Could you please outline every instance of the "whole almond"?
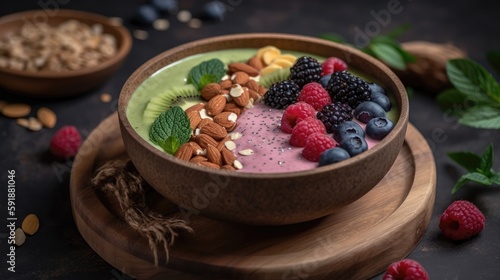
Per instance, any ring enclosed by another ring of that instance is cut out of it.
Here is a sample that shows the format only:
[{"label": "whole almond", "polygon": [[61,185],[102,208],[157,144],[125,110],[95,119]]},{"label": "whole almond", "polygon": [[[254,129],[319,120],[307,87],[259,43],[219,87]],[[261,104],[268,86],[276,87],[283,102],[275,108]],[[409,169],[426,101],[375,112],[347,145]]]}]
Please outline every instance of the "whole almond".
[{"label": "whole almond", "polygon": [[203,109],[205,108],[205,103],[200,103],[196,104],[190,107],[185,110],[185,113],[188,114],[193,111],[195,111],[199,112]]},{"label": "whole almond", "polygon": [[259,70],[251,66],[244,63],[236,62],[234,63],[230,63],[228,66],[229,71],[232,73],[234,73],[240,71],[247,73],[250,76],[254,77],[259,75]]},{"label": "whole almond", "polygon": [[231,102],[232,103],[227,103],[223,111],[224,112],[230,112],[235,113],[238,117],[241,113],[241,109],[242,110],[240,106],[235,103]]},{"label": "whole almond", "polygon": [[248,88],[257,92],[259,91],[259,84],[254,80],[250,79],[250,81],[249,79],[246,85]]},{"label": "whole almond", "polygon": [[254,56],[248,60],[247,63],[249,65],[258,70],[262,69],[264,66],[263,62],[262,61],[259,57],[255,56]]},{"label": "whole almond", "polygon": [[197,128],[201,129],[202,127],[211,122],[213,122],[213,120],[206,118],[208,119],[202,119],[198,125]]},{"label": "whole almond", "polygon": [[222,170],[229,170],[234,171],[236,170],[233,166],[229,165],[224,165],[219,168]]},{"label": "whole almond", "polygon": [[222,158],[221,153],[215,146],[209,145],[208,145],[206,150],[207,150],[206,156],[209,162],[211,162],[220,166],[222,165]]},{"label": "whole almond", "polygon": [[225,146],[225,142],[231,140],[229,136],[226,136],[224,139],[220,140],[216,147],[218,149],[216,150],[222,151],[223,148],[224,150]]},{"label": "whole almond", "polygon": [[206,106],[206,111],[209,116],[214,116],[222,112],[225,106],[227,101],[225,96],[219,95],[218,95],[209,100]]},{"label": "whole almond", "polygon": [[217,144],[218,144],[216,140],[210,136],[205,134],[199,134],[196,138],[196,142],[198,143],[201,148],[206,149],[208,145],[217,146]]},{"label": "whole almond", "polygon": [[203,162],[201,162],[195,163],[201,166],[203,166],[216,169],[220,169],[220,166],[211,162],[205,161]]},{"label": "whole almond", "polygon": [[233,153],[233,152],[228,150],[228,149],[225,148],[220,152],[222,156],[222,160],[225,165],[230,165],[231,167],[236,159],[236,157]]},{"label": "whole almond", "polygon": [[262,97],[258,94],[259,93],[251,89],[248,89],[250,98],[251,98],[255,101],[253,102],[259,101]]},{"label": "whole almond", "polygon": [[261,85],[259,85],[259,87],[258,92],[260,96],[264,96],[268,89]]},{"label": "whole almond", "polygon": [[227,130],[233,128],[237,119],[238,116],[234,113],[230,112],[222,112],[220,113],[214,117],[214,122],[220,125],[226,129]]},{"label": "whole almond", "polygon": [[202,120],[200,115],[198,111],[189,111],[191,112],[187,113],[188,119],[189,117],[190,125],[191,129],[194,130],[198,127],[199,124]]},{"label": "whole almond", "polygon": [[24,117],[30,114],[31,110],[31,106],[27,104],[19,103],[15,103],[17,104],[8,104],[3,107],[1,111],[4,116],[12,118],[19,118]]},{"label": "whole almond", "polygon": [[233,76],[232,74],[231,79],[233,83],[242,85],[246,84],[249,80],[249,76],[247,73],[240,71],[233,73]]},{"label": "whole almond", "polygon": [[208,83],[201,91],[201,97],[206,100],[208,101],[219,94],[221,90],[221,86],[219,84],[215,83]]},{"label": "whole almond", "polygon": [[46,107],[42,107],[38,109],[37,113],[37,117],[38,119],[43,125],[44,126],[48,128],[52,128],[55,126],[57,119],[56,114],[50,109]]},{"label": "whole almond", "polygon": [[224,80],[223,80],[218,84],[222,87],[221,88],[226,90],[231,88],[232,84],[232,81],[228,79]]},{"label": "whole almond", "polygon": [[249,93],[248,88],[244,87],[243,89],[243,93],[239,96],[235,97],[233,97],[234,102],[239,105],[242,106],[246,106],[249,102],[250,97]]},{"label": "whole almond", "polygon": [[189,143],[185,143],[176,151],[175,156],[175,157],[185,161],[189,161],[191,158],[193,154],[192,148],[190,144]]},{"label": "whole almond", "polygon": [[24,219],[21,227],[24,232],[29,235],[33,235],[38,231],[39,227],[39,221],[38,217],[34,214],[28,214]]},{"label": "whole almond", "polygon": [[209,160],[205,157],[200,155],[196,156],[193,156],[195,157],[191,158],[190,162],[197,163],[201,162],[205,162]]},{"label": "whole almond", "polygon": [[193,156],[195,156],[203,154],[204,151],[203,150],[199,144],[193,141],[189,141],[191,142],[188,142],[191,146],[193,152]]},{"label": "whole almond", "polygon": [[205,134],[211,137],[215,140],[221,140],[227,136],[227,132],[225,128],[218,124],[214,122],[209,122],[200,129],[200,134]]}]

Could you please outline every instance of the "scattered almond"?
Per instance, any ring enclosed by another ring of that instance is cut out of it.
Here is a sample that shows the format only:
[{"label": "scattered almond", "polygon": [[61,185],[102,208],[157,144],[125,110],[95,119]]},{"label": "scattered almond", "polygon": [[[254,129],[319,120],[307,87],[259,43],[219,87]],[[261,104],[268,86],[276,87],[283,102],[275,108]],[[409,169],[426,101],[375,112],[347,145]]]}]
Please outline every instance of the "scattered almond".
[{"label": "scattered almond", "polygon": [[229,170],[234,171],[236,170],[233,166],[229,165],[224,165],[220,167],[220,169],[225,170]]},{"label": "scattered almond", "polygon": [[190,123],[190,128],[193,130],[198,127],[199,124],[202,120],[200,115],[198,111],[190,111],[187,115],[189,119]]},{"label": "scattered almond", "polygon": [[176,151],[175,156],[175,157],[185,161],[189,161],[191,158],[193,154],[192,148],[190,144],[189,143],[185,143]]},{"label": "scattered almond", "polygon": [[236,62],[234,63],[230,63],[228,66],[229,71],[232,73],[240,71],[247,73],[248,75],[253,77],[259,75],[259,70],[258,70],[251,66],[244,63]]},{"label": "scattered almond", "polygon": [[236,159],[233,163],[234,167],[239,170],[243,168],[243,166],[241,162],[237,160]]},{"label": "scattered almond", "polygon": [[19,103],[15,103],[17,104],[8,104],[3,107],[1,111],[4,116],[12,118],[19,118],[24,117],[30,114],[31,110],[31,106],[27,104]]},{"label": "scattered almond", "polygon": [[201,162],[205,162],[209,160],[205,157],[200,155],[196,156],[193,156],[195,157],[191,158],[190,162],[197,163]]},{"label": "scattered almond", "polygon": [[246,85],[249,90],[254,90],[252,91],[258,92],[259,90],[259,84],[254,80],[250,79],[247,83]]},{"label": "scattered almond", "polygon": [[211,137],[211,136],[204,134],[201,134],[197,135],[195,140],[199,145],[201,148],[206,149],[208,145],[217,146],[218,142]]},{"label": "scattered almond", "polygon": [[226,112],[230,112],[235,113],[238,117],[241,113],[241,109],[237,104],[233,103],[227,103],[223,111]]},{"label": "scattered almond", "polygon": [[197,163],[198,165],[212,168],[216,169],[220,169],[220,166],[211,162],[205,161],[203,162],[199,162]]},{"label": "scattered almond", "polygon": [[232,85],[232,81],[228,79],[226,80],[222,80],[219,84],[221,88],[226,90],[230,89]]},{"label": "scattered almond", "polygon": [[28,128],[29,124],[29,123],[28,119],[24,118],[18,118],[17,120],[16,118],[16,123],[21,126],[27,128]]},{"label": "scattered almond", "polygon": [[43,125],[44,126],[48,128],[52,128],[55,126],[57,119],[56,114],[50,109],[46,107],[42,107],[38,109],[37,113],[37,117],[38,119]]},{"label": "scattered almond", "polygon": [[259,93],[251,89],[248,89],[250,98],[254,100],[255,101],[253,102],[258,101],[261,99],[261,96],[258,94]]},{"label": "scattered almond", "polygon": [[241,133],[237,132],[233,132],[229,134],[230,139],[232,140],[236,140],[242,137],[243,135]]},{"label": "scattered almond", "polygon": [[227,135],[224,139],[220,140],[217,146],[215,147],[220,151],[222,151],[222,149],[226,149],[225,146],[225,142],[230,140],[230,137],[228,136]]},{"label": "scattered almond", "polygon": [[221,95],[218,95],[209,100],[206,106],[206,111],[209,116],[214,116],[222,112],[225,106],[227,101],[225,97]]},{"label": "scattered almond", "polygon": [[214,117],[214,122],[220,125],[228,130],[232,128],[236,125],[236,121],[238,116],[234,113],[230,112],[221,112]]},{"label": "scattered almond", "polygon": [[[248,88],[244,87],[242,88],[243,92],[240,95],[235,97],[233,95],[233,99],[235,103],[241,106],[245,106],[249,103],[250,97],[249,93]],[[231,92],[233,91],[232,89]]]},{"label": "scattered almond", "polygon": [[236,145],[235,142],[234,142],[231,140],[227,141],[224,144],[227,149],[231,151],[235,150],[236,149]]},{"label": "scattered almond", "polygon": [[204,151],[199,144],[193,141],[191,141],[187,143],[191,145],[192,153],[193,151],[193,156],[201,155],[204,154]]},{"label": "scattered almond", "polygon": [[233,153],[233,152],[225,148],[220,152],[222,156],[222,160],[225,165],[233,165],[234,161],[236,160],[236,156]]},{"label": "scattered almond", "polygon": [[258,70],[262,69],[264,66],[263,62],[262,61],[259,57],[255,56],[254,56],[248,60],[247,63],[249,65]]},{"label": "scattered almond", "polygon": [[34,214],[28,214],[24,219],[22,223],[22,229],[24,232],[25,233],[29,235],[33,235],[38,231],[39,227],[39,221],[38,217]]},{"label": "scattered almond", "polygon": [[112,101],[112,96],[108,93],[102,93],[100,96],[100,101],[104,103],[108,103]]},{"label": "scattered almond", "polygon": [[197,127],[198,128],[200,129],[207,124],[211,122],[213,122],[213,120],[212,119],[204,118],[206,119],[202,119],[199,123]]},{"label": "scattered almond", "polygon": [[196,104],[190,107],[185,110],[185,113],[188,114],[193,111],[195,111],[199,112],[203,109],[205,108],[205,103],[200,103]]},{"label": "scattered almond", "polygon": [[208,145],[206,150],[207,150],[206,156],[209,162],[211,162],[220,166],[222,165],[222,161],[221,152],[219,152],[215,146],[209,145]]},{"label": "scattered almond", "polygon": [[243,149],[245,150],[240,150],[238,153],[241,155],[247,156],[255,154],[253,153],[255,152],[251,149]]},{"label": "scattered almond", "polygon": [[211,137],[215,140],[222,140],[227,134],[227,132],[224,127],[214,122],[209,122],[200,129],[200,134],[205,134]]},{"label": "scattered almond", "polygon": [[33,131],[38,131],[42,129],[42,123],[37,119],[33,117],[30,117],[28,120],[28,126],[27,128]]},{"label": "scattered almond", "polygon": [[233,75],[231,77],[232,82],[236,84],[241,84],[239,85],[246,84],[249,80],[249,76],[247,73],[240,71],[233,73]]},{"label": "scattered almond", "polygon": [[220,85],[216,83],[208,83],[201,91],[201,97],[205,100],[209,101],[210,100],[216,96],[219,95],[222,88],[221,85]]},{"label": "scattered almond", "polygon": [[14,239],[15,245],[20,246],[24,244],[26,239],[26,236],[24,232],[21,228],[17,228],[15,231],[15,237]]}]

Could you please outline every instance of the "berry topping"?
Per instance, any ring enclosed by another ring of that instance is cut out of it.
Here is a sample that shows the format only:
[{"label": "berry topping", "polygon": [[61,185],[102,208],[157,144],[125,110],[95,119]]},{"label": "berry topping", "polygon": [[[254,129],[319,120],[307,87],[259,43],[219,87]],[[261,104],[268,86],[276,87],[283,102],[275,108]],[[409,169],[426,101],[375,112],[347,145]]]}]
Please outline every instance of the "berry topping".
[{"label": "berry topping", "polygon": [[316,110],[310,105],[304,102],[298,102],[287,107],[283,114],[281,121],[281,125],[280,127],[283,132],[288,133],[292,133],[293,128],[301,121],[307,118],[316,116]]},{"label": "berry topping", "polygon": [[367,123],[372,119],[378,117],[386,117],[386,115],[385,110],[376,103],[370,101],[366,101],[358,105],[354,110],[354,117],[358,120],[363,123]]},{"label": "berry topping", "polygon": [[379,105],[387,112],[391,110],[392,106],[392,105],[389,99],[385,94],[378,92],[371,93],[370,100],[371,101],[378,104]]},{"label": "berry topping", "polygon": [[321,76],[327,75],[336,72],[347,70],[347,65],[344,61],[339,58],[335,57],[330,57],[325,60],[322,64],[322,71]]},{"label": "berry topping", "polygon": [[367,150],[368,148],[367,142],[366,142],[365,138],[360,136],[356,134],[348,134],[343,138],[339,144],[341,148],[345,149],[349,154],[352,157],[361,153]]},{"label": "berry topping", "polygon": [[326,134],[326,130],[322,122],[315,118],[308,118],[298,123],[294,128],[291,135],[290,140],[290,145],[298,147],[304,147],[309,136],[316,133]]},{"label": "berry topping", "polygon": [[286,81],[281,81],[274,84],[268,89],[264,96],[264,103],[269,106],[277,109],[281,109],[285,108],[289,105],[295,103],[299,94],[300,90],[299,86],[290,80],[284,80]]},{"label": "berry topping", "polygon": [[389,119],[384,117],[378,117],[370,120],[367,124],[365,128],[366,134],[370,137],[377,140],[381,140],[387,136],[393,128],[394,126],[393,122]]},{"label": "berry topping", "polygon": [[343,103],[348,103],[351,107],[355,107],[359,104],[370,99],[371,92],[367,82],[362,79],[351,74],[346,71],[340,71],[333,74],[326,88],[329,93],[333,101],[339,101]]},{"label": "berry topping", "polygon": [[392,263],[388,268],[383,276],[383,280],[429,280],[428,274],[425,270],[421,264],[413,260],[405,259],[398,262]]},{"label": "berry topping", "polygon": [[321,64],[314,58],[306,56],[298,58],[297,60],[290,70],[291,73],[289,79],[294,81],[301,88],[308,83],[317,81],[320,79],[322,70]]},{"label": "berry topping", "polygon": [[340,142],[345,136],[350,134],[354,134],[358,135],[362,137],[365,137],[365,133],[359,124],[353,121],[346,121],[336,126],[333,130],[333,137],[336,142],[340,143]]},{"label": "berry topping", "polygon": [[320,78],[319,82],[323,87],[324,88],[326,89],[327,86],[329,81],[331,78],[332,74],[327,74],[329,75],[325,75]]},{"label": "berry topping", "polygon": [[50,145],[50,151],[56,158],[61,159],[66,159],[75,156],[78,150],[81,143],[81,138],[80,134],[77,129],[73,126],[64,126],[55,133],[51,140]]},{"label": "berry topping", "polygon": [[333,102],[335,103],[328,104],[323,107],[322,110],[317,113],[317,118],[322,121],[326,128],[328,133],[331,133],[336,126],[345,121],[352,119],[352,109],[349,105],[338,102]]},{"label": "berry topping", "polygon": [[371,91],[371,93],[377,93],[375,92],[385,94],[385,90],[379,85],[375,83],[370,83],[372,82],[368,83],[368,85]]},{"label": "berry topping", "polygon": [[322,153],[327,150],[336,146],[336,142],[331,137],[326,134],[319,133],[315,133],[310,135],[307,139],[306,144],[302,152],[302,156],[306,159],[313,162],[318,162]]},{"label": "berry topping", "polygon": [[349,153],[345,150],[343,149],[338,147],[334,147],[334,148],[329,149],[322,153],[319,160],[319,166],[322,166],[339,162],[344,160],[350,158],[350,157]]},{"label": "berry topping", "polygon": [[441,216],[439,226],[444,236],[454,240],[461,240],[469,238],[478,234],[483,230],[485,223],[485,218],[482,212],[471,202],[464,200],[459,200],[452,203],[444,212]]},{"label": "berry topping", "polygon": [[326,105],[332,103],[331,99],[328,93],[318,82],[312,82],[305,85],[300,92],[297,100],[305,102],[313,106],[315,110],[320,110]]}]

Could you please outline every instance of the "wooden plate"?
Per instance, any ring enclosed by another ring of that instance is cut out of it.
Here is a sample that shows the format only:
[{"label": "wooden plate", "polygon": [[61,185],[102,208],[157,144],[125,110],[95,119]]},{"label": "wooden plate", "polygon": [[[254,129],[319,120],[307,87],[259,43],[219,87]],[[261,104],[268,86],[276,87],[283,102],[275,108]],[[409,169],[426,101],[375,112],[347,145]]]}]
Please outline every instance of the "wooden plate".
[{"label": "wooden plate", "polygon": [[[403,258],[411,252],[423,235],[430,221],[435,198],[436,172],[432,152],[422,136],[411,124],[408,128],[405,143],[395,163],[380,183],[362,198],[332,215],[313,221],[294,225],[271,227],[246,226],[218,221],[195,215],[188,216],[195,233],[181,233],[170,253],[170,260],[167,265],[163,252],[159,249],[160,267],[154,267],[154,259],[146,240],[125,223],[116,208],[116,201],[97,192],[88,183],[96,166],[107,160],[126,156],[118,125],[117,114],[113,114],[101,123],[89,136],[82,146],[75,160],[71,174],[70,193],[74,218],[79,231],[91,247],[105,260],[128,275],[141,279],[153,278],[164,279],[214,279],[218,278],[265,279],[366,279],[383,271],[392,262]],[[151,190],[147,195],[150,206],[163,213],[177,212],[177,207]]]}]

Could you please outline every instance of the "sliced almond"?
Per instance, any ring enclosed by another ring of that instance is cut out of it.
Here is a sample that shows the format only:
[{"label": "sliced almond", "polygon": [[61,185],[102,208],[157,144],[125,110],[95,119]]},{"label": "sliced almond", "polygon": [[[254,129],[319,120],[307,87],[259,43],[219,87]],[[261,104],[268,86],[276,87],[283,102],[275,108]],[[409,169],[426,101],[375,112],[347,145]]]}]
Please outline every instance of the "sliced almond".
[{"label": "sliced almond", "polygon": [[190,144],[189,143],[185,143],[176,151],[175,156],[175,157],[185,161],[189,161],[191,158],[193,154],[192,148]]},{"label": "sliced almond", "polygon": [[227,101],[225,97],[221,95],[218,95],[209,100],[206,106],[206,111],[209,116],[214,116],[222,112],[225,106]]},{"label": "sliced almond", "polygon": [[264,66],[263,62],[262,61],[259,57],[255,56],[254,56],[248,60],[247,63],[249,65],[258,70],[262,69]]},{"label": "sliced almond", "polygon": [[234,84],[238,84],[242,85],[247,83],[249,80],[249,76],[247,73],[240,71],[233,73],[233,76],[232,74],[231,79]]},{"label": "sliced almond", "polygon": [[31,110],[31,106],[27,104],[21,103],[17,103],[15,104],[8,104],[3,107],[1,111],[4,116],[12,118],[19,118],[24,117],[30,114]]},{"label": "sliced almond", "polygon": [[198,127],[199,124],[202,120],[200,115],[198,111],[190,111],[187,115],[189,119],[190,123],[190,127],[193,131],[194,130]]},{"label": "sliced almond", "polygon": [[233,132],[227,135],[229,136],[231,140],[235,140],[240,139],[243,135],[241,133],[237,132]]},{"label": "sliced almond", "polygon": [[201,91],[201,97],[206,100],[208,101],[219,94],[221,90],[221,86],[219,84],[215,83],[208,83]]},{"label": "sliced almond", "polygon": [[220,166],[211,162],[205,161],[203,162],[201,162],[195,163],[201,166],[203,166],[216,169],[220,169]]},{"label": "sliced almond", "polygon": [[240,71],[247,73],[248,75],[253,77],[259,75],[259,70],[258,70],[251,66],[244,63],[236,62],[234,63],[230,63],[228,66],[229,71],[232,73],[234,73]]},{"label": "sliced almond", "polygon": [[50,109],[46,107],[42,107],[38,109],[37,113],[37,117],[38,119],[43,125],[44,126],[48,128],[53,128],[55,125],[57,121],[57,118],[55,113]]},{"label": "sliced almond", "polygon": [[21,126],[27,128],[29,127],[29,123],[28,119],[24,118],[18,118],[17,120],[16,118],[16,123]]},{"label": "sliced almond", "polygon": [[200,112],[199,110],[201,118],[204,119],[210,119],[211,121],[212,117],[207,114],[206,108],[203,108],[205,109],[201,109]]},{"label": "sliced almond", "polygon": [[41,130],[43,126],[41,122],[37,119],[33,117],[30,117],[28,120],[28,129],[32,130],[33,131],[37,131]]},{"label": "sliced almond", "polygon": [[216,147],[209,144],[206,149],[207,151],[206,156],[209,162],[211,162],[220,166],[222,165],[222,158],[221,153]]},{"label": "sliced almond", "polygon": [[224,144],[227,149],[231,151],[235,150],[236,149],[236,145],[235,142],[234,142],[231,140],[227,141]]},{"label": "sliced almond", "polygon": [[251,149],[243,149],[245,150],[240,150],[238,153],[241,155],[247,156],[255,154],[253,153],[255,152]]},{"label": "sliced almond", "polygon": [[208,145],[217,146],[217,141],[210,136],[205,134],[201,134],[197,135],[195,140],[199,145],[201,147],[204,149],[206,149]]},{"label": "sliced almond", "polygon": [[26,237],[25,233],[21,228],[17,228],[15,231],[14,241],[15,245],[20,246],[21,246],[25,243]]},{"label": "sliced almond", "polygon": [[233,162],[233,166],[238,170],[242,169],[243,167],[242,163],[240,161],[236,160]]},{"label": "sliced almond", "polygon": [[214,122],[209,122],[200,129],[200,134],[205,134],[212,137],[215,140],[221,140],[225,137],[227,136],[227,132],[224,127]]},{"label": "sliced almond", "polygon": [[233,152],[225,148],[220,152],[221,154],[223,163],[226,165],[228,165],[232,166],[234,162],[236,159],[236,157]]},{"label": "sliced almond", "polygon": [[242,86],[238,84],[236,84],[232,86],[229,92],[229,95],[234,98],[241,96],[244,92],[244,90]]}]

